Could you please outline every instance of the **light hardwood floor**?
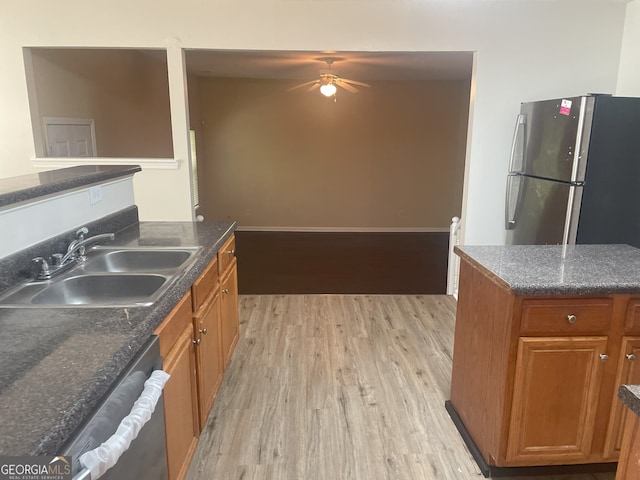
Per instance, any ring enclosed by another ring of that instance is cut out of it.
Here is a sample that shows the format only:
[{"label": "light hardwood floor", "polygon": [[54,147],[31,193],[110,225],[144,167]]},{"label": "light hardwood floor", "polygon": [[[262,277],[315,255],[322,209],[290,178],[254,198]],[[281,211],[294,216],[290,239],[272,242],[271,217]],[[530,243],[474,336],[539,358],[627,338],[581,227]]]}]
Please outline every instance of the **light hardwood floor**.
[{"label": "light hardwood floor", "polygon": [[[445,410],[444,403],[449,394],[455,312],[455,300],[445,296],[279,295],[277,296],[240,296],[241,336],[200,442],[187,478],[191,480],[233,479],[314,480],[440,479],[459,480],[483,478]],[[614,474],[527,477],[525,478],[564,480],[613,480]]]}]

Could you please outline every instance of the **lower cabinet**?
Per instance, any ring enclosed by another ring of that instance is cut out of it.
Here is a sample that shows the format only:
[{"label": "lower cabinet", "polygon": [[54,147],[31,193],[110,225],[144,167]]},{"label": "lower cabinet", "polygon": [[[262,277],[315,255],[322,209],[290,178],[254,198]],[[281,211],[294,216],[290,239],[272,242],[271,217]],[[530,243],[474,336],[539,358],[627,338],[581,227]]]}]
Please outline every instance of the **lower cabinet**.
[{"label": "lower cabinet", "polygon": [[159,335],[164,370],[171,375],[164,388],[165,426],[168,472],[168,480],[174,480],[185,478],[198,441],[199,433],[195,357],[195,348],[191,323],[190,292],[179,303],[155,332]]},{"label": "lower cabinet", "polygon": [[220,295],[217,287],[194,315],[194,334],[196,341],[199,412],[199,422],[200,430],[204,429],[209,412],[212,407],[222,380],[224,371],[221,343],[220,302]]},{"label": "lower cabinet", "polygon": [[[640,384],[640,337],[623,337],[620,355],[618,359],[618,363],[617,374],[615,384],[617,386],[624,384]],[[630,417],[635,415],[622,402],[618,397],[616,389],[612,403],[612,411],[607,431],[607,438],[605,444],[605,458],[614,460],[619,457],[621,450],[624,426]]]},{"label": "lower cabinet", "polygon": [[621,444],[621,450],[615,480],[637,480],[640,476],[640,417],[633,412],[627,409],[626,422],[623,428],[623,434]]},{"label": "lower cabinet", "polygon": [[607,337],[536,338],[519,338],[507,456],[508,462],[549,463],[585,461],[590,458],[593,437],[597,403],[606,356]]},{"label": "lower cabinet", "polygon": [[237,278],[237,267],[235,259],[221,280],[221,307],[222,317],[221,342],[225,368],[229,361],[239,337],[239,320],[238,301]]},{"label": "lower cabinet", "polygon": [[189,290],[154,333],[160,336],[160,348],[163,359],[163,367],[171,376],[164,388],[165,426],[168,472],[168,480],[182,480],[186,475],[198,442],[199,434],[204,427],[222,381],[224,371],[239,337],[239,323],[237,277],[237,261],[235,257],[234,237],[232,235]]}]

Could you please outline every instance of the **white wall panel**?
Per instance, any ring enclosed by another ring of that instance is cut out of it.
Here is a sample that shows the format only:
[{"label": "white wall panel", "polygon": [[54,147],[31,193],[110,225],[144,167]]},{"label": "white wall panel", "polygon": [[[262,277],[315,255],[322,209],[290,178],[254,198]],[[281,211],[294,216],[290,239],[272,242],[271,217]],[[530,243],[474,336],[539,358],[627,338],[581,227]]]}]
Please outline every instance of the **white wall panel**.
[{"label": "white wall panel", "polygon": [[[40,199],[33,202],[26,202],[0,209],[0,259],[52,237],[128,207],[135,204],[134,199],[132,176],[115,181],[105,183],[97,187],[87,187]],[[91,188],[101,188],[102,201],[92,205],[89,192]]]}]

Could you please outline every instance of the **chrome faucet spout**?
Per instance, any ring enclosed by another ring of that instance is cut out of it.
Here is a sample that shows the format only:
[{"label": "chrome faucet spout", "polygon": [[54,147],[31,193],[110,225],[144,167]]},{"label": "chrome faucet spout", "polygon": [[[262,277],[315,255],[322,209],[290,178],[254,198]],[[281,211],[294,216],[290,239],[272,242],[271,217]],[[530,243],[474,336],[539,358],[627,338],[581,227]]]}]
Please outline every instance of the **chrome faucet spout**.
[{"label": "chrome faucet spout", "polygon": [[[80,240],[75,240],[70,244],[66,254],[62,258],[60,262],[60,266],[64,266],[72,258],[82,263],[86,258],[84,255],[84,249],[87,245],[99,242],[105,240],[114,240],[116,234],[112,233],[106,233],[97,235]],[[76,252],[80,252],[80,256],[76,257]]]}]

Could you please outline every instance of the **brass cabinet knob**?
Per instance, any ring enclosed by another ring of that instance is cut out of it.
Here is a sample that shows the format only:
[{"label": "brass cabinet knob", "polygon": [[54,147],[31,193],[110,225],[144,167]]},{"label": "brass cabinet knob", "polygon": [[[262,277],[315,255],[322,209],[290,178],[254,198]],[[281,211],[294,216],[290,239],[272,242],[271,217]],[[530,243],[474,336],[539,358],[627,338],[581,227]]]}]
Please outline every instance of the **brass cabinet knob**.
[{"label": "brass cabinet knob", "polygon": [[599,354],[600,360],[603,362],[607,362],[609,358],[609,356],[605,354]]},{"label": "brass cabinet knob", "polygon": [[207,328],[202,328],[204,329],[199,329],[199,332],[204,335],[206,335],[208,331]]},{"label": "brass cabinet knob", "polygon": [[633,353],[629,354],[626,354],[625,356],[628,361],[631,362],[635,361],[636,357]]},{"label": "brass cabinet knob", "polygon": [[574,324],[577,320],[577,319],[576,315],[572,314],[569,314],[567,317],[567,319],[570,324]]}]

